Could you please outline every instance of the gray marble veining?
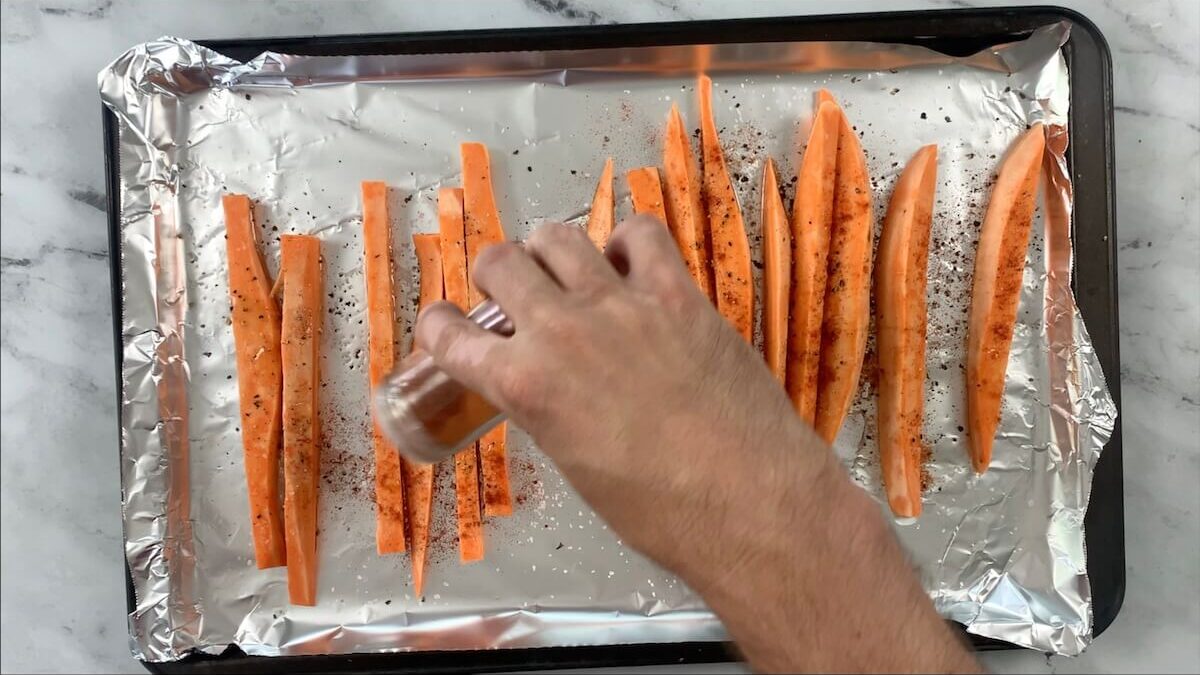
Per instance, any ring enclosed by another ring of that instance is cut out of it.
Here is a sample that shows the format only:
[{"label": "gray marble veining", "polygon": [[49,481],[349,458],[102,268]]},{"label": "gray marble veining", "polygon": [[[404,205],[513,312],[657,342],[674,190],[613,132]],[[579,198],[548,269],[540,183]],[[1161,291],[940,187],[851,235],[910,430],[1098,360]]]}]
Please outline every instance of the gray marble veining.
[{"label": "gray marble veining", "polygon": [[[959,0],[843,0],[834,6],[813,0],[761,0],[739,3],[714,0],[620,2],[600,0],[507,0],[429,3],[309,1],[208,2],[203,11],[183,0],[2,0],[0,150],[0,474],[2,671],[138,671],[126,648],[117,488],[115,400],[100,121],[94,73],[133,43],[165,34],[200,37],[368,32],[626,22],[995,5],[1003,3]],[[1114,56],[1123,406],[1125,445],[1128,587],[1125,605],[1115,624],[1080,659],[1046,659],[1034,653],[1008,653],[984,657],[991,669],[1030,672],[1194,671],[1200,668],[1200,265],[1200,6],[1195,0],[1072,0],[1061,2],[1088,15],[1106,33]]]}]

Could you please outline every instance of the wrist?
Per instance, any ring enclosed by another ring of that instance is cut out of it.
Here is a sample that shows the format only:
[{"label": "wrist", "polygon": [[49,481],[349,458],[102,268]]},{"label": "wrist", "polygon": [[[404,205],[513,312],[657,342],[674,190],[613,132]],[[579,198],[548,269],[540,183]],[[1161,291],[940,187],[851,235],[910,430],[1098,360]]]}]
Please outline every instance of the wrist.
[{"label": "wrist", "polygon": [[977,666],[934,610],[876,504],[852,482],[831,450],[797,419],[798,429],[765,441],[766,450],[745,452],[735,464],[718,462],[713,475],[722,476],[724,503],[714,504],[703,518],[704,527],[691,530],[668,563],[723,621],[730,634],[754,669],[792,671],[801,668],[830,671],[909,669],[974,671]]},{"label": "wrist", "polygon": [[692,588],[705,597],[744,592],[746,576],[783,568],[798,571],[804,563],[803,551],[836,535],[828,529],[837,519],[830,516],[846,510],[849,503],[866,498],[849,480],[832,450],[799,418],[772,438],[757,439],[758,448],[743,448],[726,456],[736,460],[714,468],[714,475],[720,476],[722,501],[711,508],[702,531],[687,539],[696,545],[680,547],[678,559],[668,562]]}]

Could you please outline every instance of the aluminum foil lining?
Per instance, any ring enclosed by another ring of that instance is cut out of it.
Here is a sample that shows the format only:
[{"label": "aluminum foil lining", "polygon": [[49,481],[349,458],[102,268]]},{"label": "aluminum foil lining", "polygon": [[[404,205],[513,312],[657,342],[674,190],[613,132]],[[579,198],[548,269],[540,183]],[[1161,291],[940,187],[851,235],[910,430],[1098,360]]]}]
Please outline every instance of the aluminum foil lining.
[{"label": "aluminum foil lining", "polygon": [[[254,655],[474,649],[717,640],[727,637],[719,622],[684,584],[626,547],[569,487],[520,429],[510,431],[516,514],[486,523],[487,560],[467,567],[457,562],[450,470],[441,470],[426,594],[414,598],[407,556],[375,554],[358,181],[385,180],[391,188],[399,319],[409,340],[417,293],[411,233],[436,230],[436,188],[459,183],[458,143],[469,138],[490,146],[499,206],[508,236],[522,239],[541,218],[582,221],[605,157],[614,156],[620,169],[661,164],[660,133],[672,102],[696,125],[695,74],[703,69],[714,77],[716,113],[757,259],[761,260],[757,188],[765,156],[775,156],[788,180],[811,121],[815,91],[826,86],[841,100],[867,151],[878,221],[896,178],[918,146],[939,143],[940,172],[931,250],[926,435],[929,451],[925,514],[895,526],[939,611],[974,633],[1050,652],[1077,654],[1089,643],[1092,624],[1083,525],[1093,467],[1117,416],[1071,293],[1070,182],[1064,155],[1069,121],[1067,69],[1060,47],[1070,37],[1068,24],[1043,27],[1028,38],[959,59],[914,46],[865,43],[750,43],[568,51],[320,57],[267,53],[243,64],[185,40],[166,37],[134,47],[99,74],[102,99],[119,120],[122,475],[125,546],[137,604],[129,616],[132,652],[141,660],[166,661],[235,644]],[[257,570],[253,562],[240,440],[220,197],[229,191],[250,194],[266,240],[268,266],[277,267],[279,233],[298,232],[321,236],[328,294],[322,393],[326,439],[322,454],[319,603],[315,608],[288,606],[284,569]],[[966,457],[963,369],[965,328],[975,243],[996,167],[1009,142],[1037,119],[1052,127],[1049,179],[1030,248],[993,467],[974,477]],[[855,479],[879,497],[871,348],[859,397],[835,445]],[[624,180],[617,180],[622,212],[628,211]]]}]

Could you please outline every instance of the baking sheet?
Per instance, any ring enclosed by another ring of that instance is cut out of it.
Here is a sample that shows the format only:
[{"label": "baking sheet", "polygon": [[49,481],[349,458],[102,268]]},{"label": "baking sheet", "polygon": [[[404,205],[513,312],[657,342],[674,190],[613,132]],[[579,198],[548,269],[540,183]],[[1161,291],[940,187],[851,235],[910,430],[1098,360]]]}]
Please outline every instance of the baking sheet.
[{"label": "baking sheet", "polygon": [[[257,655],[580,645],[724,639],[723,629],[684,585],[622,545],[516,428],[511,432],[511,471],[518,502],[514,517],[487,522],[488,559],[467,567],[456,563],[450,471],[442,470],[426,596],[412,598],[407,557],[374,554],[358,181],[384,179],[391,188],[399,316],[407,343],[417,296],[411,232],[436,231],[436,189],[459,182],[457,143],[476,139],[491,147],[498,201],[507,234],[520,239],[542,218],[582,220],[605,156],[615,156],[619,170],[661,162],[660,129],[672,102],[695,127],[694,76],[702,69],[714,75],[715,111],[759,262],[758,185],[763,157],[773,155],[790,178],[811,118],[813,93],[824,85],[839,98],[863,139],[873,182],[877,221],[907,157],[924,143],[939,142],[939,190],[931,246],[929,378],[925,431],[931,454],[925,516],[896,526],[940,612],[976,633],[1058,653],[1078,653],[1089,642],[1091,620],[1082,527],[1092,469],[1117,414],[1070,294],[1069,179],[1062,159],[1068,122],[1066,65],[1059,49],[1070,29],[1060,23],[1019,42],[956,59],[916,47],[865,43],[765,43],[566,51],[404,56],[306,57],[266,54],[244,65],[184,40],[164,38],[133,48],[100,74],[101,97],[119,119],[121,191],[123,486],[127,551],[137,603],[130,619],[132,650],[146,660],[172,660],[195,648],[215,654],[232,642]],[[329,312],[326,325],[319,607],[288,607],[284,570],[255,570],[247,522],[220,204],[224,192],[249,193],[267,240],[268,266],[276,268],[279,233],[316,233],[323,239]],[[1011,139],[1037,119],[1054,127],[1051,217],[1040,207],[1028,260],[995,460],[987,475],[974,477],[965,456],[962,362],[974,245],[995,167]],[[861,394],[835,446],[857,481],[879,497],[870,353]]]}]

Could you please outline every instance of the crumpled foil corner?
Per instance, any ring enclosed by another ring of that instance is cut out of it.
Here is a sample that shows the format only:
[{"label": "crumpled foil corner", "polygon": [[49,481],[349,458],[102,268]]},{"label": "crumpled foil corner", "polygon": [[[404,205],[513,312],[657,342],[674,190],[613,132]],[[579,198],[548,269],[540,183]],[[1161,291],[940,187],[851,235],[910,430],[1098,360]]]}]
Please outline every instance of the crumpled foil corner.
[{"label": "crumpled foil corner", "polygon": [[[694,75],[703,69],[715,79],[716,113],[757,259],[762,260],[756,189],[765,156],[777,157],[785,181],[793,174],[817,88],[826,87],[842,102],[867,151],[877,221],[905,161],[923,144],[939,143],[938,203],[931,240],[927,404],[924,431],[929,451],[925,514],[894,525],[939,611],[974,633],[1057,654],[1079,654],[1090,641],[1092,622],[1083,528],[1093,468],[1115,425],[1116,411],[1071,292],[1071,182],[1065,155],[1069,126],[1067,65],[1061,51],[1070,25],[1060,24],[961,59],[906,45],[842,42],[720,44],[561,51],[316,57],[268,53],[243,64],[183,39],[165,37],[132,48],[99,74],[101,97],[119,125],[121,313],[121,466],[125,547],[136,600],[128,623],[134,655],[148,661],[176,660],[195,650],[218,654],[231,643],[256,656],[726,640],[722,625],[684,584],[625,546],[570,488],[520,429],[510,431],[511,472],[518,503],[514,517],[487,523],[487,560],[467,567],[456,561],[450,471],[440,471],[426,595],[413,598],[407,557],[375,555],[357,182],[387,180],[394,232],[399,320],[411,327],[417,294],[411,233],[436,230],[436,190],[459,181],[457,147],[465,139],[488,143],[505,231],[520,239],[542,219],[581,220],[605,156],[629,167],[659,164],[661,123],[672,102],[695,121]],[[279,233],[300,232],[321,236],[329,297],[325,331],[319,597],[317,607],[288,606],[284,571],[255,569],[248,523],[219,198],[230,191],[252,196],[271,268],[277,266]],[[966,320],[975,245],[991,179],[1007,145],[1029,124],[1041,120],[1050,130],[1044,188],[1027,262],[993,467],[975,477],[966,458],[963,372]],[[881,498],[869,350],[862,390],[834,447],[857,482]]]}]

